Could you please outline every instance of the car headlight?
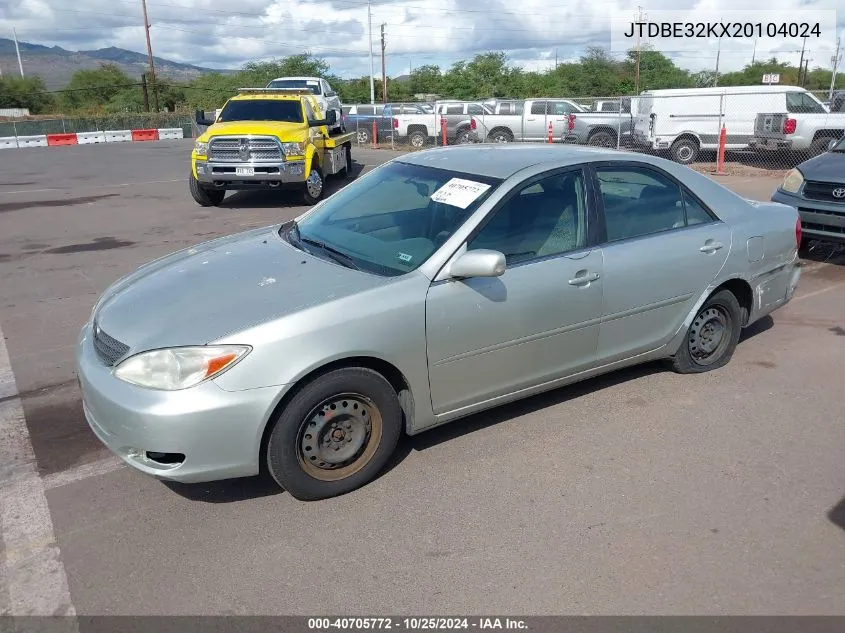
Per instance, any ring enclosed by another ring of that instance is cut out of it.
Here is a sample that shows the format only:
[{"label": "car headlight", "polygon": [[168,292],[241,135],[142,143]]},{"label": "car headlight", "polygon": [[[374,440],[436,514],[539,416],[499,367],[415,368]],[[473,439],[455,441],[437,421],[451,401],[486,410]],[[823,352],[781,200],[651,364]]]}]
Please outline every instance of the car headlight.
[{"label": "car headlight", "polygon": [[207,155],[209,143],[208,142],[204,142],[196,141],[194,150],[197,155],[203,155],[203,156]]},{"label": "car headlight", "polygon": [[281,144],[282,150],[286,156],[300,156],[304,154],[306,146],[306,142],[287,142]]},{"label": "car headlight", "polygon": [[792,169],[786,176],[781,186],[781,189],[786,192],[793,193],[797,193],[805,181],[803,175],[798,169]]},{"label": "car headlight", "polygon": [[228,370],[251,350],[250,346],[228,345],[184,347],[154,350],[140,353],[121,362],[115,370],[113,375],[126,382],[152,389],[171,391],[184,389],[195,386]]}]

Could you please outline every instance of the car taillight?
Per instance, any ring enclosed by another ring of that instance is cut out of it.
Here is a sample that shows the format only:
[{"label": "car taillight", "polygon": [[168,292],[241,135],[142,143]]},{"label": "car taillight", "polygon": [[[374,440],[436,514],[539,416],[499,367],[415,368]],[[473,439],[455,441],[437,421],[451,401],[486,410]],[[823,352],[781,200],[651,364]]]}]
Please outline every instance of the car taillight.
[{"label": "car taillight", "polygon": [[399,122],[397,118],[393,118],[392,121],[394,130],[399,128]]},{"label": "car taillight", "polygon": [[796,239],[796,246],[800,249],[802,238],[802,229],[800,216],[796,221],[795,229]]},{"label": "car taillight", "polygon": [[783,134],[792,134],[796,131],[797,123],[796,119],[789,118],[784,121],[783,128]]},{"label": "car taillight", "polygon": [[477,124],[475,119],[473,118],[472,117],[470,126],[472,130],[476,130],[477,128]]},{"label": "car taillight", "polygon": [[576,116],[575,114],[569,114],[568,117],[568,130],[571,132],[574,128],[575,124]]}]

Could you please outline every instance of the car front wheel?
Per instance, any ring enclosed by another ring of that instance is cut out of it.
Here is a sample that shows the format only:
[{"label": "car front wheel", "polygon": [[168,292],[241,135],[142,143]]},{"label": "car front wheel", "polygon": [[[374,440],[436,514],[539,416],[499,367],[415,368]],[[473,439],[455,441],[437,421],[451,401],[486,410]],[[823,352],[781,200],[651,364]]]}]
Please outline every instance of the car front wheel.
[{"label": "car front wheel", "polygon": [[742,309],[734,294],[727,290],[722,290],[711,296],[700,308],[689,327],[683,342],[672,360],[672,367],[676,372],[684,374],[706,372],[725,366],[730,360],[737,346],[741,332]]},{"label": "car front wheel", "polygon": [[276,420],[268,440],[266,457],[268,471],[275,481],[297,499],[305,501],[323,499],[347,493],[367,484],[378,475],[395,450],[402,428],[402,410],[396,393],[388,381],[376,372],[365,368],[342,368],[322,375],[302,387],[285,407]]}]

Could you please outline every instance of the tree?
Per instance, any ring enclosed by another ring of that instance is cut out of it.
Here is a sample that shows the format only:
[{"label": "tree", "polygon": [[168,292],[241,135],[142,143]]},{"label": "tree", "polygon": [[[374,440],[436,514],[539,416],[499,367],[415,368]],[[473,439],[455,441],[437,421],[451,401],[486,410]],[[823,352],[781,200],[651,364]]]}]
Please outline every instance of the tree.
[{"label": "tree", "polygon": [[104,64],[101,68],[94,70],[81,70],[74,73],[69,84],[62,93],[60,100],[62,106],[66,111],[81,110],[102,110],[115,97],[127,88],[140,86],[140,81],[129,77],[116,64]]},{"label": "tree", "polygon": [[56,105],[53,95],[47,92],[44,84],[41,78],[37,76],[31,76],[26,78],[8,77],[0,77],[0,108],[24,108],[29,110],[31,114],[41,114],[53,111]]}]

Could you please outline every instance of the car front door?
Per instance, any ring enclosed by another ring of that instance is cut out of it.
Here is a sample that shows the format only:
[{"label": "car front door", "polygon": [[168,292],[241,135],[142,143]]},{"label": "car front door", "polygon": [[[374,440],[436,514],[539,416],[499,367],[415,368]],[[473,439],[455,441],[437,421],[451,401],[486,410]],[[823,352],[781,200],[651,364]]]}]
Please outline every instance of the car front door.
[{"label": "car front door", "polygon": [[432,405],[437,415],[454,411],[584,370],[595,364],[602,300],[602,255],[590,233],[595,212],[587,171],[577,168],[547,173],[524,182],[497,206],[468,240],[467,249],[492,249],[506,254],[507,268],[501,277],[442,280],[431,284],[426,303],[426,329]]},{"label": "car front door", "polygon": [[640,163],[614,163],[596,166],[594,174],[606,232],[602,245],[604,257],[603,307],[598,349],[599,363],[606,363],[649,351],[667,343],[678,330],[698,299],[726,262],[731,247],[732,231],[687,188],[660,169]]},{"label": "car front door", "polygon": [[526,105],[531,107],[524,117],[525,124],[523,131],[525,141],[534,141],[545,140],[547,137],[547,119],[546,112],[547,102],[543,100],[530,102]]}]

